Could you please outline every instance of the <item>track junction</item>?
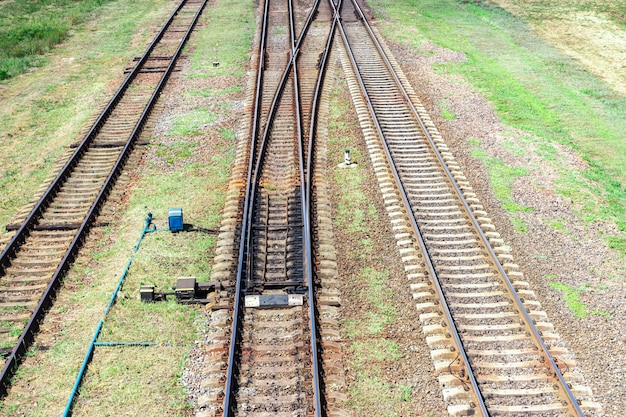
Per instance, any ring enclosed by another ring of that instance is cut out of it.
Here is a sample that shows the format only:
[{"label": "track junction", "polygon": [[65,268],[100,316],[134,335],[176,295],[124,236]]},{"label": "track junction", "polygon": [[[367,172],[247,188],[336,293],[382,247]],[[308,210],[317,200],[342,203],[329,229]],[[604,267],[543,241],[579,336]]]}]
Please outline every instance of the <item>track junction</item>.
[{"label": "track junction", "polygon": [[[498,235],[452,155],[387,50],[378,39],[357,2],[315,2],[303,11],[290,2],[265,1],[260,7],[262,19],[253,56],[255,84],[250,95],[249,141],[232,172],[238,191],[227,201],[214,276],[222,281],[221,298],[212,311],[222,322],[213,330],[219,343],[206,350],[212,403],[206,406],[218,415],[339,416],[348,414],[342,407],[344,396],[331,386],[344,386],[336,295],[332,280],[337,278],[329,207],[323,163],[325,149],[317,142],[325,72],[330,59],[339,59],[345,72],[364,135],[417,307],[423,330],[450,415],[521,415],[580,416],[596,407],[589,391],[575,378],[573,362]],[[27,324],[9,353],[1,381],[4,388],[33,338],[38,325],[74,255],[121,170],[205,3],[183,1],[39,202],[28,213],[1,256],[5,270],[0,295],[7,320]]]}]

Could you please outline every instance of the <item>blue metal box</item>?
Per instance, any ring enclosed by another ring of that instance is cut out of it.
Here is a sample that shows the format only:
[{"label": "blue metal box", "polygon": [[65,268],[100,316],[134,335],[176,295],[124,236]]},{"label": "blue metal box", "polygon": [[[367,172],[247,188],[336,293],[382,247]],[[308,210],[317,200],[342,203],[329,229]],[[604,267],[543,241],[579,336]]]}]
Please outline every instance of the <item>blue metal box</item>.
[{"label": "blue metal box", "polygon": [[175,232],[183,230],[183,212],[182,208],[170,208],[168,213],[169,223],[169,227],[170,231]]}]

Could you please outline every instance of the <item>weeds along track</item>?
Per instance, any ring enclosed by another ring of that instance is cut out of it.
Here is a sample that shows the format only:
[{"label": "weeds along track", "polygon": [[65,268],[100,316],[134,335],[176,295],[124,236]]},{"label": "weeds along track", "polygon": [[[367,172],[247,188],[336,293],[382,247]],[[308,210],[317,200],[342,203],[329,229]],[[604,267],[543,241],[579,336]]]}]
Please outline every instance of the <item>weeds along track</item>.
[{"label": "weeds along track", "polygon": [[51,184],[31,209],[20,217],[18,224],[11,226],[16,232],[1,254],[0,303],[0,350],[6,358],[0,381],[0,396],[6,393],[10,378],[32,340],[45,311],[50,305],[62,277],[69,267],[129,157],[160,93],[174,67],[180,52],[206,3],[204,0],[183,0],[178,5],[104,110]]},{"label": "weeds along track", "polygon": [[343,22],[341,32],[347,52],[343,57],[344,66],[352,75],[349,80],[370,153],[409,279],[433,362],[451,415],[487,415],[496,416],[531,415],[558,416],[583,415],[582,407],[592,414],[595,404],[590,401],[591,391],[579,384],[580,379],[570,355],[562,343],[509,253],[434,126],[414,96],[407,92],[410,88],[378,41],[360,9],[352,2],[346,2],[342,10]]}]

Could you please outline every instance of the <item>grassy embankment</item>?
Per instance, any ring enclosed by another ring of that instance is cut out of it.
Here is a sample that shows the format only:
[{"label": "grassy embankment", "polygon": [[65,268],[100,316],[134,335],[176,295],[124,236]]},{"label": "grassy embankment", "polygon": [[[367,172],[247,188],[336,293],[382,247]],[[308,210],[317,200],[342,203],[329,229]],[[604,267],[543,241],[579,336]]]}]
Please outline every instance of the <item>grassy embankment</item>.
[{"label": "grassy embankment", "polygon": [[[518,204],[512,197],[511,187],[517,177],[524,176],[541,176],[542,166],[548,165],[560,173],[555,183],[557,192],[571,202],[582,220],[588,225],[594,222],[614,222],[620,233],[602,236],[608,247],[616,250],[623,260],[626,253],[626,142],[622,141],[626,133],[623,117],[626,112],[626,99],[604,82],[593,75],[578,62],[548,44],[531,30],[527,24],[499,7],[480,1],[457,0],[429,1],[402,0],[396,1],[381,0],[377,3],[394,24],[383,24],[384,31],[391,39],[410,46],[417,53],[431,53],[420,49],[424,41],[431,41],[442,47],[463,53],[468,61],[436,65],[436,69],[444,73],[459,74],[490,101],[501,120],[508,126],[522,131],[521,140],[527,150],[517,148],[511,140],[502,144],[514,157],[519,157],[530,148],[542,160],[540,166],[523,167],[507,165],[502,159],[490,156],[481,148],[479,138],[467,138],[474,157],[480,159],[487,169],[494,194],[501,202],[517,232],[524,233],[528,230],[523,213],[532,211],[531,207]],[[564,8],[573,13],[598,13],[624,28],[624,2],[606,3],[582,0],[575,2],[517,2],[515,8],[522,15],[540,25],[542,18],[557,18]],[[557,281],[553,274],[547,274],[546,278],[552,288],[562,292],[567,305],[575,317],[585,318],[588,314],[607,315],[605,310],[589,310],[579,297],[589,287],[588,283],[576,287]],[[577,151],[590,167],[582,171],[570,169],[554,144],[565,145]],[[568,224],[558,219],[544,219],[544,225],[566,234]],[[446,120],[454,120],[454,114],[447,107],[447,102],[439,102],[441,116]],[[611,275],[608,279],[615,280],[619,275]]]},{"label": "grassy embankment", "polygon": [[[572,200],[585,222],[604,221],[614,222],[623,233],[626,229],[626,144],[623,139],[626,133],[623,117],[626,112],[626,99],[619,95],[573,60],[541,40],[521,21],[500,8],[479,2],[451,0],[408,0],[394,1],[382,0],[378,3],[384,10],[387,17],[397,24],[385,24],[383,30],[391,39],[409,45],[418,54],[423,42],[429,40],[442,47],[463,53],[467,58],[466,62],[440,64],[438,69],[443,72],[460,74],[489,100],[504,123],[528,133],[525,140],[535,143],[537,154],[561,173],[557,181],[558,193]],[[509,211],[518,231],[525,232],[523,221],[516,213],[531,209],[517,204],[511,199],[510,185],[516,176],[527,175],[529,171],[506,166],[500,159],[487,157],[481,149],[479,141],[474,141],[475,156],[482,159],[489,170],[497,197],[503,201],[503,207]],[[554,147],[556,143],[568,146],[578,151],[590,166],[585,171],[572,171],[563,166]],[[623,236],[604,236],[610,247],[626,255],[626,240]],[[533,170],[539,172],[540,166]]]},{"label": "grassy embankment", "polygon": [[8,79],[24,73],[31,67],[43,65],[46,61],[42,54],[48,52],[56,45],[65,39],[72,28],[89,20],[94,17],[99,7],[114,0],[32,0],[28,1],[7,1],[0,3],[0,80]]},{"label": "grassy embankment", "polygon": [[[46,351],[33,348],[15,379],[15,389],[4,402],[2,411],[8,415],[57,416],[64,405],[89,341],[140,233],[147,210],[153,211],[158,227],[167,227],[167,208],[183,206],[186,223],[208,228],[217,227],[234,150],[236,117],[230,110],[241,89],[248,50],[255,23],[253,4],[223,0],[209,5],[202,19],[205,26],[191,38],[187,52],[190,56],[191,72],[183,77],[191,83],[180,90],[176,113],[162,121],[167,128],[165,133],[153,138],[148,149],[149,160],[141,169],[128,203],[117,212],[118,222],[101,233],[98,240],[88,244],[66,279],[66,283],[49,315],[49,322],[60,324],[53,343]],[[137,298],[140,284],[149,283],[164,291],[180,276],[195,276],[201,281],[209,279],[211,263],[209,255],[216,236],[197,233],[172,234],[164,231],[147,235],[130,269],[123,291],[125,295],[113,308],[106,320],[100,341],[144,341],[160,343],[154,347],[97,348],[74,410],[74,415],[141,415],[158,405],[159,413],[184,417],[192,413],[179,379],[187,356],[198,336],[197,322],[199,307],[181,306],[172,301],[150,305],[140,303]],[[116,36],[103,37],[86,52],[114,49],[130,43],[128,39],[115,47]],[[135,14],[129,17],[124,30],[131,34],[147,24]],[[110,20],[98,21],[96,25],[119,25],[123,17],[111,11]],[[163,17],[170,12],[174,3],[164,1]],[[212,89],[213,84],[231,85],[222,89]],[[154,3],[144,2],[143,7],[154,8]],[[216,61],[221,62],[217,69],[210,64]]]}]

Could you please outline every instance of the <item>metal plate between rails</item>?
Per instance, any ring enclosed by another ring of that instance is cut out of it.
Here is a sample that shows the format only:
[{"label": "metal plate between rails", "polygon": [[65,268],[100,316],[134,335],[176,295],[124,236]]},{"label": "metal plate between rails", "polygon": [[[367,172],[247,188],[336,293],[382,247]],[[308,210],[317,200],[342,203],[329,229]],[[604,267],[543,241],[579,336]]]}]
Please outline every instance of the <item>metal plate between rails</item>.
[{"label": "metal plate between rails", "polygon": [[245,296],[245,307],[250,308],[257,308],[270,307],[274,308],[279,307],[284,307],[299,306],[303,305],[303,294],[268,294],[266,295],[249,295]]}]

